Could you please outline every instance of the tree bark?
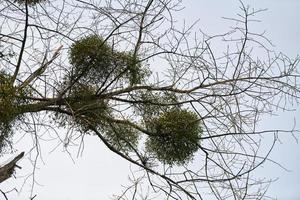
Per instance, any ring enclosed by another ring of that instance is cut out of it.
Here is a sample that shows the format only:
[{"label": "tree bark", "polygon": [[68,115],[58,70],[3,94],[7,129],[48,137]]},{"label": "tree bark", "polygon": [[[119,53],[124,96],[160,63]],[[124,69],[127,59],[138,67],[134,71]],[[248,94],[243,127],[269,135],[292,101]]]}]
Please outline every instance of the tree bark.
[{"label": "tree bark", "polygon": [[3,166],[0,166],[0,183],[1,183],[11,177],[15,170],[15,167],[21,168],[15,164],[24,156],[24,152],[23,152],[18,155],[11,161]]}]

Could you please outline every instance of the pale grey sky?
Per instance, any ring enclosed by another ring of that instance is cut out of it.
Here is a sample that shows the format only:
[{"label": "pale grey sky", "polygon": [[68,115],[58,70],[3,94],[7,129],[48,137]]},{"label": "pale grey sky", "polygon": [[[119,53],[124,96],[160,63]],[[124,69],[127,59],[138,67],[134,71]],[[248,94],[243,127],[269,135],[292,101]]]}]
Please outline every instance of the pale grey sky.
[{"label": "pale grey sky", "polygon": [[[101,143],[97,137],[87,136],[85,143],[85,148],[82,156],[77,159],[74,153],[75,160],[74,164],[67,153],[62,153],[60,148],[50,154],[48,149],[42,148],[44,165],[40,160],[36,174],[36,179],[41,186],[35,186],[34,194],[38,195],[36,199],[47,200],[90,200],[109,199],[113,193],[119,194],[122,190],[121,185],[127,185],[127,176],[130,173],[128,163],[116,155],[112,153]],[[254,29],[261,31],[267,30],[267,35],[276,46],[276,50],[284,52],[289,56],[294,57],[300,53],[300,11],[300,0],[249,0],[243,2],[255,8],[269,8],[264,13],[258,14],[257,18],[263,21],[259,24],[255,25]],[[268,178],[279,178],[276,182],[271,185],[268,192],[269,196],[276,197],[280,200],[296,200],[300,199],[300,147],[290,135],[283,135],[280,137],[282,144],[277,145],[271,155],[272,158],[291,170],[291,172],[286,172],[275,165],[270,163],[266,164],[264,168],[258,171],[259,174]],[[179,16],[189,22],[200,19],[199,24],[203,30],[209,33],[221,33],[228,30],[228,23],[224,21],[221,17],[233,17],[239,10],[239,4],[238,0],[228,0],[224,1],[218,0],[187,0],[182,3],[186,5],[186,9]],[[300,109],[293,113],[280,113],[280,116],[265,120],[265,128],[290,128],[293,124],[294,116],[299,122],[296,126],[300,129]],[[21,193],[12,195],[9,200],[27,199],[31,186],[25,185]],[[13,179],[4,184],[3,188],[10,188],[12,184],[15,184],[15,180]],[[26,142],[20,143],[20,150],[27,149]],[[19,165],[26,167],[29,162],[25,160]],[[20,188],[22,183],[18,183]],[[300,135],[296,136],[300,139]]]}]

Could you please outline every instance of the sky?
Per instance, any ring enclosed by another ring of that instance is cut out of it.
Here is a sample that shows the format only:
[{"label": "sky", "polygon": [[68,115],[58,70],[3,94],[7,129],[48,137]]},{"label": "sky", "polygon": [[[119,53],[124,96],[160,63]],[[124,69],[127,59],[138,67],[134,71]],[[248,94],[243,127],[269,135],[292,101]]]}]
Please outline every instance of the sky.
[{"label": "sky", "polygon": [[[43,160],[40,159],[35,179],[38,183],[35,188],[34,193],[38,195],[36,199],[50,200],[84,200],[108,199],[115,193],[120,193],[122,189],[121,185],[126,185],[130,171],[128,163],[116,155],[111,153],[104,145],[100,143],[98,137],[87,136],[83,154],[77,158],[74,154],[74,161],[70,158],[69,154],[58,149],[51,153],[49,149],[42,149],[43,153]],[[262,31],[266,31],[268,36],[275,45],[277,50],[286,53],[288,56],[293,57],[300,53],[300,11],[300,0],[249,0],[243,2],[255,8],[267,8],[267,10],[257,16],[262,21],[253,28]],[[259,169],[257,173],[268,178],[280,178],[271,185],[268,191],[269,196],[275,197],[279,200],[299,200],[300,198],[300,159],[300,146],[291,135],[281,135],[279,139],[282,143],[277,145],[270,157],[277,161],[291,171],[286,171],[273,164],[267,162],[263,169]],[[236,0],[228,0],[224,1],[218,0],[187,0],[182,2],[186,7],[178,17],[189,22],[200,19],[199,26],[205,31],[209,33],[221,33],[228,30],[228,23],[221,17],[233,17],[239,10],[239,2]],[[279,113],[279,116],[264,119],[264,128],[271,128],[276,127],[281,128],[289,128],[293,125],[294,117],[300,122],[300,108],[292,113]],[[11,192],[10,200],[25,199],[30,191],[30,187],[26,184],[20,193]],[[0,187],[1,188],[10,188],[16,181],[12,179]],[[28,165],[29,161],[24,159],[19,166]],[[25,140],[20,144],[20,150],[27,144]],[[295,126],[300,129],[299,123]],[[295,136],[300,140],[300,135]],[[19,182],[19,188],[23,184]]]}]

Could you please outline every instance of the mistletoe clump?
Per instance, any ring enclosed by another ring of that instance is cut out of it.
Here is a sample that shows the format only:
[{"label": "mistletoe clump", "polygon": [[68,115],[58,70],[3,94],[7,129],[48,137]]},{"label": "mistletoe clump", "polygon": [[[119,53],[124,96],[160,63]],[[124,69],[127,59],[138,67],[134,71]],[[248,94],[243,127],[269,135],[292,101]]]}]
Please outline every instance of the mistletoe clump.
[{"label": "mistletoe clump", "polygon": [[116,150],[121,151],[125,153],[127,153],[137,148],[139,138],[139,134],[137,130],[130,126],[125,124],[114,124],[110,123],[105,132],[105,136],[107,140]]},{"label": "mistletoe clump", "polygon": [[60,115],[56,116],[58,121],[61,126],[65,126],[68,123],[77,127],[78,127],[81,132],[85,132],[88,131],[90,126],[96,127],[101,127],[103,124],[103,116],[109,115],[110,111],[109,106],[107,101],[97,98],[95,94],[96,92],[95,88],[92,86],[80,84],[75,84],[66,99],[65,111],[70,114],[66,118],[65,115]]},{"label": "mistletoe clump", "polygon": [[12,85],[11,76],[7,75],[5,72],[1,71],[0,74],[0,128],[0,153],[1,153],[3,149],[9,142],[9,138],[11,137],[12,133],[12,128],[13,124],[20,116],[19,107],[20,103],[16,97],[18,93],[17,89]]},{"label": "mistletoe clump", "polygon": [[134,101],[138,101],[143,102],[138,104],[134,104],[135,111],[146,121],[151,118],[156,117],[163,113],[176,108],[180,108],[179,99],[177,95],[173,92],[163,91],[158,92],[148,91],[139,91],[135,93],[137,94],[132,95]]},{"label": "mistletoe clump", "polygon": [[129,81],[130,84],[136,84],[140,83],[142,79],[145,74],[145,70],[142,70],[139,60],[135,56],[130,53],[124,52],[117,52],[104,41],[100,36],[96,35],[92,35],[81,39],[75,42],[71,47],[69,53],[69,58],[73,73],[72,78],[75,79],[79,79],[79,81],[83,83],[96,84],[101,84],[105,82],[110,80],[122,78]]},{"label": "mistletoe clump", "polygon": [[146,149],[157,157],[157,159],[166,164],[171,164],[169,165],[178,164],[183,164],[187,162],[191,159],[193,155],[199,148],[199,143],[200,137],[203,131],[200,125],[200,121],[197,115],[194,113],[185,109],[175,108],[162,114],[159,117],[149,120],[146,125],[154,135],[149,137],[146,143]]},{"label": "mistletoe clump", "polygon": [[111,119],[112,113],[111,109],[107,100],[99,99],[96,95],[96,90],[94,86],[79,84],[81,83],[76,83],[72,88],[66,98],[66,102],[64,107],[62,107],[67,115],[63,114],[57,113],[54,119],[57,121],[60,126],[65,127],[66,125],[70,125],[78,129],[82,133],[91,133],[91,130],[98,130],[110,145],[117,150],[122,152],[127,153],[131,151],[137,147],[139,136],[138,132],[134,128],[129,125],[125,124],[119,124],[109,120]]}]

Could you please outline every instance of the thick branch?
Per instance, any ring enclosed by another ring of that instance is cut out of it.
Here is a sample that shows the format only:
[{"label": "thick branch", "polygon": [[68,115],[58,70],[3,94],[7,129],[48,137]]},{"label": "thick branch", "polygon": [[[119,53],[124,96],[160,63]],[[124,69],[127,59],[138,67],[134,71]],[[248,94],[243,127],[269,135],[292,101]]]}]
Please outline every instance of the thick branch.
[{"label": "thick branch", "polygon": [[21,168],[15,164],[24,156],[24,152],[23,152],[18,155],[11,161],[5,165],[1,167],[0,168],[0,183],[1,183],[6,180],[10,178],[14,172],[15,171],[15,167]]}]

